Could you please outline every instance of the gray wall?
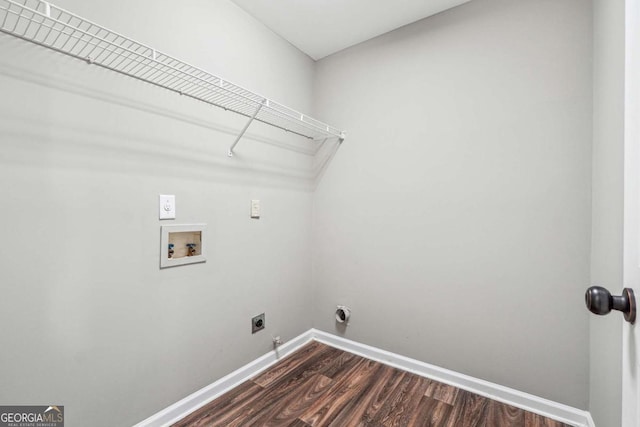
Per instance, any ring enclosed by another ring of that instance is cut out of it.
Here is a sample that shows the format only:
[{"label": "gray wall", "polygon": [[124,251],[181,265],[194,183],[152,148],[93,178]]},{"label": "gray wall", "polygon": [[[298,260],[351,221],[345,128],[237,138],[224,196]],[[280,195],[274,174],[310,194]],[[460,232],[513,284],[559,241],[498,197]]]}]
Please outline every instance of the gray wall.
[{"label": "gray wall", "polygon": [[[313,272],[316,327],[427,362],[584,409],[588,408],[589,370],[589,321],[583,302],[584,287],[589,283],[592,108],[592,26],[591,4],[582,0],[476,1],[348,49],[318,62],[316,85],[317,115],[348,129],[348,137],[323,176],[314,196]],[[351,305],[353,320],[345,331],[336,329],[333,312],[337,303]]]},{"label": "gray wall", "polygon": [[[620,2],[595,1],[595,80],[591,82],[592,26],[590,4],[580,0],[478,0],[331,56],[316,64],[225,0],[186,2],[178,11],[167,1],[99,1],[59,0],[60,5],[294,107],[347,129],[350,137],[314,182],[316,164],[296,138],[253,124],[235,159],[226,159],[226,150],[246,120],[7,37],[0,37],[0,180],[3,184],[0,323],[12,326],[1,329],[0,403],[64,403],[69,425],[131,425],[270,350],[272,333],[287,339],[314,326],[444,367],[586,409],[591,385],[591,409],[597,422],[617,413],[616,383],[604,375],[619,373],[618,352],[605,353],[596,344],[604,338],[617,342],[615,318],[592,318],[589,352],[589,321],[581,297],[590,278],[613,288],[619,278],[619,233],[607,234],[606,229],[620,230],[620,195],[621,145],[605,145],[606,138],[620,138]],[[157,194],[176,194],[179,218],[165,223],[207,222],[210,260],[205,264],[160,271]],[[355,310],[348,330],[335,330],[333,311],[337,303],[347,303]],[[250,315],[267,312],[267,331],[253,336],[248,332]],[[249,200],[261,198],[264,216],[258,221],[248,219]],[[594,140],[593,229],[590,222],[592,112]],[[592,82],[597,106],[591,110]]]},{"label": "gray wall", "polygon": [[[0,404],[63,404],[69,426],[130,426],[271,350],[271,334],[280,334],[285,340],[310,329],[312,157],[297,151],[300,147],[283,132],[252,125],[249,138],[242,140],[232,160],[225,153],[245,119],[3,35],[0,39],[0,184],[2,196],[0,262],[2,296],[0,300]],[[226,0],[187,1],[179,6],[166,0],[101,1],[59,0],[59,5],[115,29],[305,112],[311,109],[313,62]],[[176,194],[178,219],[164,223],[207,222],[208,258],[207,263],[159,271],[160,231],[157,194]],[[267,330],[251,336],[250,316],[266,311]],[[249,220],[250,199],[262,200],[262,219]]]},{"label": "gray wall", "polygon": [[[592,206],[592,251],[591,272],[593,284],[599,284],[618,293],[622,290],[623,210],[623,175],[624,123],[624,34],[625,24],[624,11],[625,5],[623,0],[594,0],[594,59],[593,74],[594,86],[593,109],[593,183]],[[622,316],[592,316],[590,322],[590,410],[597,426],[621,426],[621,380]]]}]

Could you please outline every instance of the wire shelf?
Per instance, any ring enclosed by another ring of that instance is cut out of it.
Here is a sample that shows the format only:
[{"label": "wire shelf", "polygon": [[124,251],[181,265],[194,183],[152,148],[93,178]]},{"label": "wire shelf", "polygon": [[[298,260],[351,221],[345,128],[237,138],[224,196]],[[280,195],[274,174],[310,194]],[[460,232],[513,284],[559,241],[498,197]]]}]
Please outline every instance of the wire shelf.
[{"label": "wire shelf", "polygon": [[338,129],[205,71],[76,15],[47,2],[39,0],[0,0],[0,31],[39,45],[180,94],[242,115],[310,139],[319,140],[334,137],[344,140],[344,132]]}]

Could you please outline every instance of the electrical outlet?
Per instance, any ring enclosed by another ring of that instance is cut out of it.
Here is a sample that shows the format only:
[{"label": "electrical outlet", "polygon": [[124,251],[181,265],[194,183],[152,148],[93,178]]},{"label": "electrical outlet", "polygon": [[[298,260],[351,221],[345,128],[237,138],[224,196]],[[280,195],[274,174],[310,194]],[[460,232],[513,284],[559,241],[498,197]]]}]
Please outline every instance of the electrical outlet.
[{"label": "electrical outlet", "polygon": [[253,317],[251,320],[252,334],[257,332],[265,328],[265,314],[263,313]]},{"label": "electrical outlet", "polygon": [[168,219],[176,219],[176,204],[175,195],[159,195],[159,220]]}]

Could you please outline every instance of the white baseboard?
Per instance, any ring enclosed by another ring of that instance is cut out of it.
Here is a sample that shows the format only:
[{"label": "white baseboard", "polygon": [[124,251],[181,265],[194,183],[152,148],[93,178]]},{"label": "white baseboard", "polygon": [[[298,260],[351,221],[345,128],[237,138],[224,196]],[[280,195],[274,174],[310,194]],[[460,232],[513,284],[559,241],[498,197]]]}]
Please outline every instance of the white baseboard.
[{"label": "white baseboard", "polygon": [[266,354],[207,386],[199,390],[135,425],[134,427],[165,427],[169,426],[230,390],[276,363],[282,358],[294,352],[313,339],[312,329],[279,346],[277,351],[273,350]]},{"label": "white baseboard", "polygon": [[478,394],[561,422],[578,427],[594,426],[593,421],[589,424],[590,415],[587,411],[581,410],[536,396],[466,375],[373,347],[317,330],[311,329],[313,339],[358,355],[407,371]]},{"label": "white baseboard", "polygon": [[280,346],[277,353],[272,351],[239,369],[139,423],[135,427],[166,427],[213,400],[222,394],[261,372],[277,362],[282,358],[292,353],[310,341],[315,340],[340,349],[407,371],[487,397],[577,427],[596,427],[589,412],[496,384],[432,365],[318,330],[310,330]]}]

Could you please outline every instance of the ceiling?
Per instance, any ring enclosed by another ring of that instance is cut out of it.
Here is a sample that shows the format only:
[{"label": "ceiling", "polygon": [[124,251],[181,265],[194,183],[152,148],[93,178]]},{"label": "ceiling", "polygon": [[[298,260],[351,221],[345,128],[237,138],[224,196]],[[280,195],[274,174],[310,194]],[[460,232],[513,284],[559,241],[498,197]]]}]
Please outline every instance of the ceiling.
[{"label": "ceiling", "polygon": [[320,59],[331,54],[398,28],[464,3],[471,0],[231,0],[236,4],[292,44],[315,60]]}]

